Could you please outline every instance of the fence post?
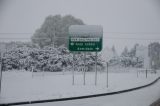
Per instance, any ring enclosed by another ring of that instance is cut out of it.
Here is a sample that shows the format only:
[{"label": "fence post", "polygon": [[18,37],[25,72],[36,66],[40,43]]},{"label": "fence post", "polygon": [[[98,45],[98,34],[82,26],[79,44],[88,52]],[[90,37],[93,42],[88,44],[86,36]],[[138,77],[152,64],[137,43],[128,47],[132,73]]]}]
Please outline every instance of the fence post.
[{"label": "fence post", "polygon": [[31,66],[32,76],[33,79],[33,66]]},{"label": "fence post", "polygon": [[146,77],[147,79],[147,75],[148,73],[146,68],[146,70]]},{"label": "fence post", "polygon": [[2,73],[3,61],[3,52],[1,52],[0,55],[1,56],[0,61],[0,93],[1,95],[2,85]]}]

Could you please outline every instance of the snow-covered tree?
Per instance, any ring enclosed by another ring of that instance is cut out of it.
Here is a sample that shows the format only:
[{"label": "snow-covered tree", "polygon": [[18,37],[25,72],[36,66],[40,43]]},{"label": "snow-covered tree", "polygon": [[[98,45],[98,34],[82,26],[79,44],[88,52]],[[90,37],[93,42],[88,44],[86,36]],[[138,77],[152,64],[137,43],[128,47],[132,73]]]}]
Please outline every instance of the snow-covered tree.
[{"label": "snow-covered tree", "polygon": [[129,56],[134,58],[136,55],[136,49],[139,45],[140,44],[135,44],[133,47],[133,49],[132,47],[129,53]]},{"label": "snow-covered tree", "polygon": [[53,46],[58,46],[56,47],[63,45],[67,46],[67,42],[66,38],[68,35],[68,29],[70,25],[82,25],[84,24],[82,20],[76,18],[70,15],[67,15],[63,17],[61,15],[57,15],[53,16],[51,15],[47,17],[41,27],[38,29],[36,31],[32,37],[32,42],[39,45],[41,48],[45,46],[53,44]]},{"label": "snow-covered tree", "polygon": [[[63,69],[68,70],[72,69],[73,63],[78,67],[84,66],[84,53],[77,53],[76,56],[75,60],[73,60],[73,54],[69,52],[67,48],[65,46],[61,46],[57,48],[55,48],[52,46],[44,46],[44,48],[39,48],[35,46],[26,46],[26,44],[19,44],[15,43],[14,42],[15,46],[10,48],[11,49],[7,49],[7,51],[5,54],[3,62],[3,70],[11,70],[13,69],[20,70],[24,69],[28,71],[31,71],[32,67],[34,68],[34,71],[49,71],[53,72],[58,71],[62,71]],[[86,67],[90,67],[90,70],[89,68],[86,70],[91,71],[91,68],[96,67],[94,66],[95,62],[95,54],[91,53],[87,53],[86,56]],[[103,67],[103,62],[100,60],[102,60],[98,54],[97,64],[98,66]]]},{"label": "snow-covered tree", "polygon": [[129,56],[129,52],[127,47],[125,47],[121,54],[122,57],[128,57]]},{"label": "snow-covered tree", "polygon": [[111,49],[113,53],[113,57],[116,58],[118,56],[114,45],[113,45]]},{"label": "snow-covered tree", "polygon": [[149,44],[148,49],[149,47],[149,54],[150,60],[151,68],[158,69],[160,68],[160,44],[158,42],[154,42],[154,43]]}]

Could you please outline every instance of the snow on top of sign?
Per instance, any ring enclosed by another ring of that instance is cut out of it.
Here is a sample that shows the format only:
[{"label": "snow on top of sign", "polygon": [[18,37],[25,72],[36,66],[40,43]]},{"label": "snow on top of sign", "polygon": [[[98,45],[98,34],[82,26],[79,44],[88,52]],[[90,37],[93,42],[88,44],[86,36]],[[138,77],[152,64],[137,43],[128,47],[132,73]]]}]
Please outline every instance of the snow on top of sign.
[{"label": "snow on top of sign", "polygon": [[103,30],[102,26],[98,25],[73,25],[69,27],[69,33],[72,34],[90,34],[98,36],[102,36],[103,34]]}]

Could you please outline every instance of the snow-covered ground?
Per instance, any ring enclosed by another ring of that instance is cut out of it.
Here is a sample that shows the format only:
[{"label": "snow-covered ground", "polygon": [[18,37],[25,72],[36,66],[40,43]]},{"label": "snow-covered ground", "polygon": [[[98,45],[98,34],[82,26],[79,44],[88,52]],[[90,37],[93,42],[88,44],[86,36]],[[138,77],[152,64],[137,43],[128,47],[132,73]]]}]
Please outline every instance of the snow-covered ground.
[{"label": "snow-covered ground", "polygon": [[21,71],[9,71],[7,72],[3,72],[2,87],[1,95],[0,96],[0,103],[4,103],[17,102],[23,101],[38,100],[60,98],[68,97],[72,97],[86,95],[101,93],[104,93],[117,91],[131,88],[144,85],[149,83],[156,79],[158,76],[158,74],[149,73],[147,78],[146,79],[145,73],[140,73],[137,79],[137,74],[133,72],[121,73],[109,73],[109,86],[107,89],[106,84],[106,72],[98,73],[98,79],[97,86],[94,85],[94,79],[95,75],[94,72],[87,72],[86,75],[86,84],[84,87],[83,82],[83,73],[79,72],[75,73],[75,84],[73,87],[72,82],[72,75],[69,71],[63,75],[62,73],[56,72],[49,72],[42,74],[44,73],[34,73],[32,78],[32,74],[31,72]]},{"label": "snow-covered ground", "polygon": [[160,81],[158,81],[158,82],[151,86],[145,88],[130,92],[120,94],[105,96],[98,97],[92,98],[81,99],[75,100],[64,101],[54,102],[50,102],[34,104],[22,105],[19,106],[150,106],[150,104],[151,104],[159,98],[160,98]]}]

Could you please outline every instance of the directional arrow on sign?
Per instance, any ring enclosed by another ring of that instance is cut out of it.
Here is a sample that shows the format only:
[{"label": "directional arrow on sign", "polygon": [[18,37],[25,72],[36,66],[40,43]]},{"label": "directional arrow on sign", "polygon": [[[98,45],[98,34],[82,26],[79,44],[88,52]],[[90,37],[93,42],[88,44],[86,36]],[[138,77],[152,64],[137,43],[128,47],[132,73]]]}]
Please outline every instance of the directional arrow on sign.
[{"label": "directional arrow on sign", "polygon": [[96,49],[98,52],[99,48],[98,47],[94,49]]},{"label": "directional arrow on sign", "polygon": [[72,47],[74,44],[75,43],[71,43]]}]

